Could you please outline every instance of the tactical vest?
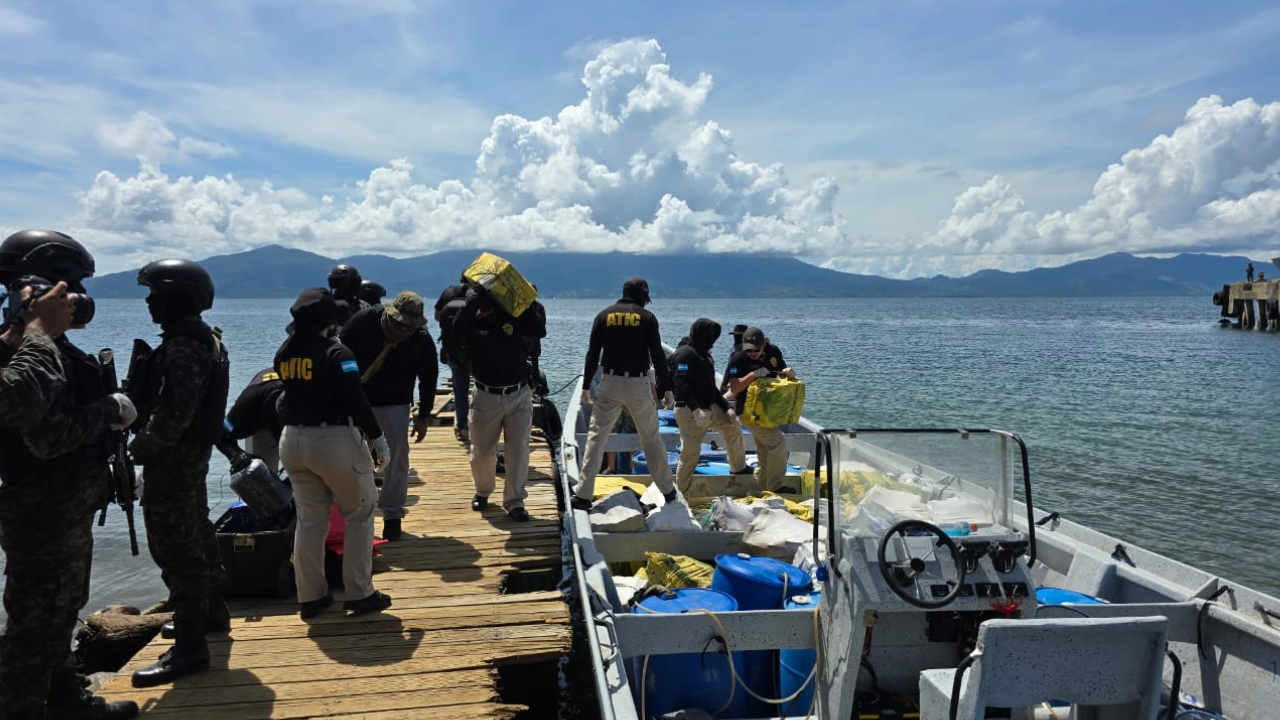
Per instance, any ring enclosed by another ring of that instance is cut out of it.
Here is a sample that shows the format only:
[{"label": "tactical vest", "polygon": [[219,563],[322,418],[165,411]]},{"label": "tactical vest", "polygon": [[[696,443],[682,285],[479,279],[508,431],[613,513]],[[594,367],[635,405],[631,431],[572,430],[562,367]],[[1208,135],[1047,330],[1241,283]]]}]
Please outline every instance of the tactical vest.
[{"label": "tactical vest", "polygon": [[[229,356],[221,340],[221,329],[211,328],[202,323],[186,323],[165,332],[171,335],[189,337],[208,345],[215,358],[214,371],[203,391],[201,400],[192,419],[179,441],[212,446],[222,435],[222,425],[229,392]],[[158,348],[135,360],[135,367],[129,378],[129,395],[138,410],[138,418],[131,428],[140,430],[149,421],[151,413],[159,402],[167,348],[163,342]]]},{"label": "tactical vest", "polygon": [[[0,479],[6,482],[47,477],[57,472],[60,467],[89,458],[105,462],[108,456],[105,431],[100,440],[96,438],[77,447],[65,454],[54,458],[37,458],[26,445],[18,428],[1,428],[0,433]],[[52,407],[48,409],[49,416],[56,417],[58,413],[88,405],[97,401],[107,394],[100,364],[94,356],[85,353],[64,338],[56,342],[66,377],[64,389],[52,400]],[[5,343],[1,343],[4,352],[0,356],[0,365],[7,365],[15,352]],[[27,432],[39,432],[38,426]]]}]

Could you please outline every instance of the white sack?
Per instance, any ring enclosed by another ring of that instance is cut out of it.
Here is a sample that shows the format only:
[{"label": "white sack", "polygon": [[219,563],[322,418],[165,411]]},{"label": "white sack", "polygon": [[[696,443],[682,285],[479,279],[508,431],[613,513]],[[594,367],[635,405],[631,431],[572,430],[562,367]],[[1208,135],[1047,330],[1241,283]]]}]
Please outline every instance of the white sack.
[{"label": "white sack", "polygon": [[639,500],[633,491],[626,489],[621,489],[604,497],[591,508],[589,515],[593,531],[606,532],[639,532],[645,529],[645,516]]}]

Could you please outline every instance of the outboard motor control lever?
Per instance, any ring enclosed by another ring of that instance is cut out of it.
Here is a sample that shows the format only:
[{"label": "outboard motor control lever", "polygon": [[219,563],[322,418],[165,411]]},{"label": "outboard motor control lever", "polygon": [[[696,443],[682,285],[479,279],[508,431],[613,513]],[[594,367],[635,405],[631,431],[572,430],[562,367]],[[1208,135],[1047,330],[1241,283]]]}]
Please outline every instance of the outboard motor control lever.
[{"label": "outboard motor control lever", "polygon": [[995,543],[997,544],[990,550],[993,564],[998,572],[1007,573],[1012,571],[1018,558],[1025,554],[1030,544],[1028,540],[1012,540]]}]

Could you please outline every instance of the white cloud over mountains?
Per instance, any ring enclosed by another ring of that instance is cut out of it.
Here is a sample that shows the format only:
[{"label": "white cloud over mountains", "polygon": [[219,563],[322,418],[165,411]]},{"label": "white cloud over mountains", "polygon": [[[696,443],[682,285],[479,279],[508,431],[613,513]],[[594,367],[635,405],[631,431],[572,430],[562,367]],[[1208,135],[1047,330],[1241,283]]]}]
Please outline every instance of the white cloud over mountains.
[{"label": "white cloud over mountains", "polygon": [[127,178],[102,170],[82,196],[71,231],[117,261],[100,265],[133,266],[162,254],[202,257],[278,243],[334,256],[371,252],[405,256],[452,248],[547,249],[580,251],[689,252],[771,252],[802,256],[838,269],[891,276],[961,275],[985,268],[1019,269],[1058,264],[1120,250],[1139,253],[1234,252],[1268,258],[1280,237],[1280,101],[1262,105],[1248,98],[1228,105],[1216,96],[1200,99],[1176,129],[1126,153],[1099,176],[1089,199],[1074,209],[1043,214],[1032,210],[1012,184],[999,175],[958,194],[950,215],[923,237],[870,238],[837,211],[838,186],[831,178],[795,183],[780,163],[762,164],[737,152],[730,129],[702,116],[714,83],[706,74],[686,83],[674,76],[656,40],[632,40],[606,46],[583,69],[584,98],[549,117],[498,116],[478,149],[473,176],[429,185],[415,179],[413,164],[402,158],[376,168],[339,197],[301,188],[247,187],[234,177],[170,177],[163,165],[185,157],[223,158],[238,152],[222,142],[178,136],[165,121],[143,110],[129,120],[99,128],[96,140],[109,153],[139,158],[139,170]]},{"label": "white cloud over mountains", "polygon": [[514,115],[497,116],[479,150],[474,178],[428,186],[414,180],[412,164],[400,158],[373,170],[348,197],[305,200],[305,193],[243,187],[234,177],[169,178],[159,161],[181,153],[230,154],[231,148],[179,137],[147,112],[99,132],[99,141],[112,152],[136,154],[142,166],[132,178],[101,171],[81,199],[76,231],[115,254],[129,254],[134,263],[162,251],[198,256],[240,250],[276,242],[335,256],[363,252],[411,255],[452,248],[547,249],[582,251],[686,252],[767,251],[803,255],[822,254],[839,245],[840,221],[833,209],[836,187],[823,179],[803,188],[793,188],[780,165],[763,166],[742,159],[734,150],[732,136],[714,123],[697,118],[713,85],[706,75],[688,84],[673,77],[656,41],[626,41],[606,47],[584,67],[585,98],[553,116],[532,120]]}]

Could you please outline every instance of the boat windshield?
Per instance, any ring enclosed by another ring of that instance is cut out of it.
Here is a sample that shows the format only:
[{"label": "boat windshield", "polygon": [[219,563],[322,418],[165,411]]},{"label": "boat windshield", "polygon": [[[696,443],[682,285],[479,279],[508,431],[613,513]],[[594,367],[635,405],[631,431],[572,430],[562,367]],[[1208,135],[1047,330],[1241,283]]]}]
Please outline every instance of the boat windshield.
[{"label": "boat windshield", "polygon": [[827,432],[832,462],[832,476],[839,480],[822,493],[830,500],[836,528],[848,535],[879,537],[897,522],[913,519],[926,521],[953,535],[997,533],[1009,531],[1014,507],[1014,479],[1021,462],[1022,444],[1010,435],[997,431],[859,430]]}]

